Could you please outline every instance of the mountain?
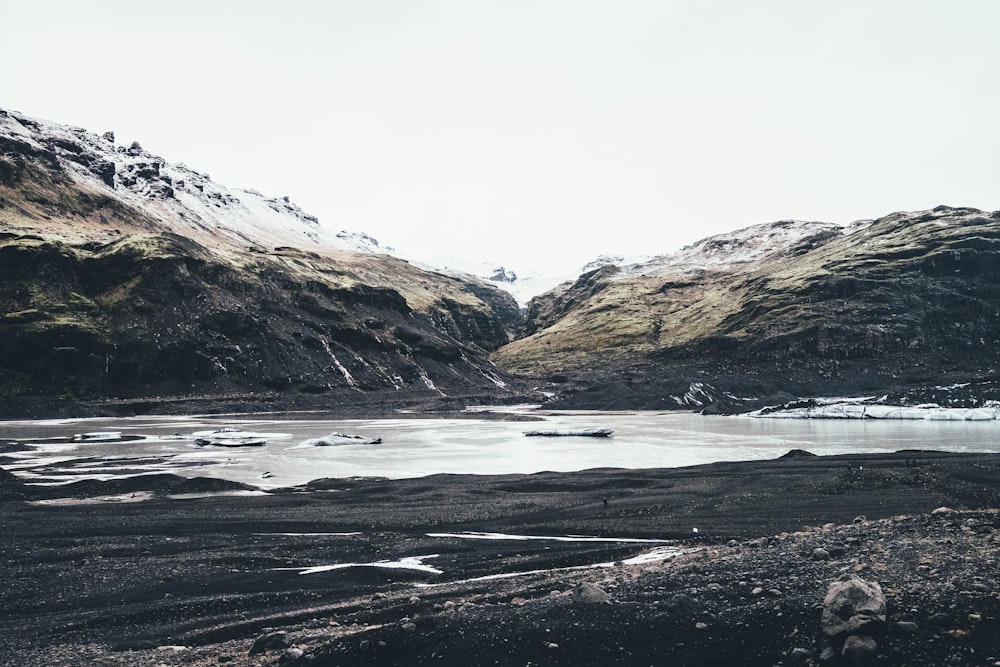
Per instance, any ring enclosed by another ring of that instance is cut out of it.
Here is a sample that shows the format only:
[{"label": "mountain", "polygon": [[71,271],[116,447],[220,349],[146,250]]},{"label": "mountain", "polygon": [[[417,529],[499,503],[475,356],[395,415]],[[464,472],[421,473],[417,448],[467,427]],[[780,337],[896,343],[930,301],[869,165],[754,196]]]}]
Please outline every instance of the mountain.
[{"label": "mountain", "polygon": [[504,344],[520,320],[519,306],[508,294],[483,281],[427,271],[386,253],[370,236],[332,231],[288,200],[216,184],[208,176],[150,154],[137,143],[118,146],[112,133],[100,135],[0,110],[0,404],[7,413],[174,410],[202,407],[275,408],[397,405],[414,401],[508,400],[516,383],[488,359],[488,352]]},{"label": "mountain", "polygon": [[566,281],[574,280],[580,272],[544,272],[526,268],[512,267],[508,264],[485,262],[450,256],[424,256],[420,257],[394,253],[423,268],[460,278],[485,282],[512,295],[522,308],[535,296],[543,293]]},{"label": "mountain", "polygon": [[896,213],[843,228],[833,224],[787,221],[755,226],[704,240],[677,253],[632,266],[599,268],[531,301],[519,339],[493,353],[494,360],[509,371],[533,376],[560,398],[553,404],[577,407],[711,408],[728,412],[802,396],[883,394],[902,403],[932,400],[946,404],[971,404],[1000,397],[1000,213],[942,206],[928,211]]}]

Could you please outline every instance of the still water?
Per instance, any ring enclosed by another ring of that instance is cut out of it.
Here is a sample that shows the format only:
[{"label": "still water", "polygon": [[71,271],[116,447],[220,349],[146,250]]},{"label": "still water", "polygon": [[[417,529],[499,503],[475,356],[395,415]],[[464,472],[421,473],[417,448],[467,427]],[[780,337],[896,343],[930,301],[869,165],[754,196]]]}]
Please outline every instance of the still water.
[{"label": "still water", "polygon": [[[604,467],[631,468],[679,467],[712,462],[777,458],[791,449],[804,449],[816,454],[888,452],[904,449],[931,449],[959,452],[1000,452],[1000,421],[958,422],[851,420],[771,420],[676,413],[548,413],[541,422],[501,421],[477,418],[436,419],[410,418],[336,420],[299,415],[141,417],[124,419],[0,421],[0,445],[13,441],[30,446],[22,452],[6,445],[0,456],[0,466],[37,483],[59,483],[87,477],[100,479],[153,472],[225,478],[267,488],[294,485],[322,477],[377,476],[393,478],[417,477],[438,473],[496,474],[579,470]],[[235,448],[195,445],[193,433],[222,428],[271,434],[264,446]],[[614,428],[611,438],[563,437],[524,437],[525,430]],[[353,444],[317,447],[301,443],[333,433],[383,439],[380,444]],[[124,441],[71,442],[74,434],[121,431]]]}]

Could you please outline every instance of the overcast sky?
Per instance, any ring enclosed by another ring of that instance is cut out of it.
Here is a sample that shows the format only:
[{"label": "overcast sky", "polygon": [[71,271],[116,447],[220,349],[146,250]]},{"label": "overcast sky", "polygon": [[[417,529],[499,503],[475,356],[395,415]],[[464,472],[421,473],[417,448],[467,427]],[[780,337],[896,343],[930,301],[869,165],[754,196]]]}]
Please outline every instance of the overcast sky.
[{"label": "overcast sky", "polygon": [[602,253],[645,254],[667,252],[705,236],[760,222],[789,218],[840,222],[945,204],[1000,210],[1000,3],[993,0],[802,0],[498,1],[474,0],[228,1],[0,0],[0,107],[98,132],[114,129],[121,144],[137,140],[152,153],[207,173],[223,184],[288,196],[332,228],[368,232],[386,244],[427,254],[434,252],[527,266],[578,266]]}]

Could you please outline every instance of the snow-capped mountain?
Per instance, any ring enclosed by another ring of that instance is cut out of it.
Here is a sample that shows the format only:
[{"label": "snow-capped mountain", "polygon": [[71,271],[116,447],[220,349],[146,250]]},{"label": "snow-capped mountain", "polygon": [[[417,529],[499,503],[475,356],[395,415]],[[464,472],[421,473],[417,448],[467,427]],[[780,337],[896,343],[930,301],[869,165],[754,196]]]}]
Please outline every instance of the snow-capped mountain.
[{"label": "snow-capped mountain", "polygon": [[708,237],[674,252],[636,263],[616,262],[623,270],[622,275],[660,275],[697,272],[709,270],[719,271],[746,268],[781,254],[799,254],[842,234],[855,231],[862,227],[855,225],[846,228],[834,223],[809,221],[782,220],[776,222],[756,224],[730,232]]},{"label": "snow-capped mountain", "polygon": [[579,272],[546,273],[523,267],[512,267],[507,264],[484,262],[450,256],[437,256],[425,257],[400,253],[395,253],[417,266],[430,270],[457,277],[472,277],[492,285],[511,294],[522,307],[532,298],[566,281],[575,279]]},{"label": "snow-capped mountain", "polygon": [[[54,156],[77,184],[96,194],[114,198],[141,213],[158,226],[175,231],[209,247],[230,246],[235,249],[287,246],[378,253],[391,252],[368,235],[332,229],[304,211],[286,197],[268,197],[255,190],[227,187],[181,163],[171,163],[147,151],[136,141],[127,146],[116,143],[114,132],[96,134],[83,129],[31,118],[17,112],[0,110],[0,145],[16,146],[18,154]],[[5,159],[0,164],[0,172],[18,170],[17,163]]]},{"label": "snow-capped mountain", "polygon": [[0,110],[0,397],[0,414],[30,414],[46,400],[74,412],[92,410],[78,401],[96,401],[116,412],[163,402],[166,410],[183,410],[188,400],[237,410],[399,404],[461,400],[462,395],[500,403],[514,391],[517,383],[489,360],[489,352],[506,343],[522,318],[513,297],[486,284],[427,271],[390,254],[368,235],[334,231],[284,197],[267,197],[253,190],[226,187],[181,164],[172,164],[134,144],[119,146],[110,132],[100,135]]}]

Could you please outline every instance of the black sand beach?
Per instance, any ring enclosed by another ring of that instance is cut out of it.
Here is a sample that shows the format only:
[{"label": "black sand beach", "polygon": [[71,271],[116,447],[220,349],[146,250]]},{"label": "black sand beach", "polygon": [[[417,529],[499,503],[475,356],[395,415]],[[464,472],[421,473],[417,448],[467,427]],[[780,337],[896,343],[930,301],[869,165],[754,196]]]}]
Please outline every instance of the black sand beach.
[{"label": "black sand beach", "polygon": [[[0,482],[0,609],[0,665],[470,665],[775,665],[781,664],[1000,665],[1000,592],[997,558],[1000,541],[1000,456],[915,452],[817,457],[799,452],[776,460],[640,471],[614,469],[504,476],[434,476],[409,480],[335,479],[263,495],[166,498],[165,493],[220,490],[234,485],[162,476],[38,491],[6,476]],[[824,637],[819,620],[828,584],[847,572],[880,584],[887,600],[887,620],[871,630],[878,648],[850,657],[841,655],[842,639]],[[471,539],[466,531],[526,536],[588,535],[652,542]],[[597,602],[581,601],[583,581],[597,586]],[[626,562],[659,546],[672,548],[644,562]],[[303,568],[366,563],[303,575]],[[411,569],[369,565],[401,562]]]}]

